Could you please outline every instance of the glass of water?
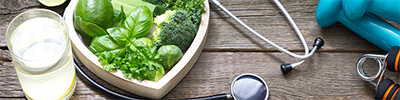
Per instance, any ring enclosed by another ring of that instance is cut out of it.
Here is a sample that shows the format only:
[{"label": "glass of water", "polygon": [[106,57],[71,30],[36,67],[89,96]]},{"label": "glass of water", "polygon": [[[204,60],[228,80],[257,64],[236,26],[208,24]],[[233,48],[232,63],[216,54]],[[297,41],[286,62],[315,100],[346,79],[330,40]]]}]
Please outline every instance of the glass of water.
[{"label": "glass of water", "polygon": [[22,13],[13,19],[7,29],[6,38],[7,45],[11,54],[18,78],[26,97],[29,99],[37,99],[41,100],[46,99],[69,99],[75,91],[76,83],[75,71],[71,48],[71,44],[68,35],[68,29],[64,20],[60,15],[50,10],[42,9],[32,9]]}]

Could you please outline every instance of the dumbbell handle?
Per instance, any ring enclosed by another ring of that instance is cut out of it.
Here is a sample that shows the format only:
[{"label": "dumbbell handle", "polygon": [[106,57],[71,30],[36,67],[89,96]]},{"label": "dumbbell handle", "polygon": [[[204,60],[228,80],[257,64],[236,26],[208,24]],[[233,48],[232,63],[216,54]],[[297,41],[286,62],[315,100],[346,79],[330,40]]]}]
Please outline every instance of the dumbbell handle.
[{"label": "dumbbell handle", "polygon": [[379,84],[377,88],[376,94],[375,95],[375,99],[378,100],[399,100],[400,98],[400,93],[398,93],[400,89],[398,84],[393,84],[395,83],[391,80],[387,78],[385,79],[381,82]]}]

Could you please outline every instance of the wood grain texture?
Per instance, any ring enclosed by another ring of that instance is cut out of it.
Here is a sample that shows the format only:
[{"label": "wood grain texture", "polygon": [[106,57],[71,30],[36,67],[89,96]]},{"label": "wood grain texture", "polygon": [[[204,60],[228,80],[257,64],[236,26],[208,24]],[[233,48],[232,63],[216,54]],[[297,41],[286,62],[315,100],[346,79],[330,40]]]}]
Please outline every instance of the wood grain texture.
[{"label": "wood grain texture", "polygon": [[[325,46],[321,49],[311,58],[288,74],[283,76],[279,68],[280,64],[296,62],[297,60],[277,51],[274,47],[266,43],[248,31],[213,4],[210,4],[211,14],[208,37],[203,52],[194,66],[184,79],[162,99],[176,99],[191,98],[226,93],[230,93],[230,83],[237,76],[242,73],[253,73],[262,77],[268,84],[270,91],[270,100],[283,99],[316,99],[320,100],[329,99],[373,99],[375,91],[369,83],[362,80],[358,75],[355,69],[356,62],[361,55],[365,53],[374,53],[385,54],[385,52],[362,38],[340,23],[337,23],[327,28],[322,28],[317,25],[315,18],[315,10],[319,0],[280,0],[298,26],[305,38],[310,49],[315,37],[322,37],[325,41]],[[282,13],[272,0],[217,0],[245,23],[264,36],[277,44],[298,54],[302,54],[304,50],[293,29]],[[13,64],[5,43],[5,32],[8,25],[13,18],[20,13],[26,10],[34,8],[46,8],[35,0],[4,0],[0,2],[0,99],[25,99],[17,78]],[[77,100],[98,99],[116,99],[114,97],[107,95],[92,87],[78,78],[78,82],[76,90],[71,99]],[[119,92],[126,93],[91,74],[90,76],[107,87]],[[392,79],[398,83],[400,82],[400,77],[398,73],[388,71],[385,73],[386,77]],[[65,8],[66,4],[55,8],[49,8],[61,14]],[[377,66],[372,62],[367,72],[373,73]],[[398,28],[400,27],[399,23],[389,22]],[[126,94],[133,96],[135,94]]]},{"label": "wood grain texture", "polygon": [[[315,10],[318,2],[317,0],[301,2],[294,0],[281,0],[282,5],[286,8],[288,12],[292,17],[305,37],[305,38],[310,48],[313,42],[316,37],[320,37],[324,39],[327,44],[319,51],[331,51],[335,52],[339,51],[358,52],[363,52],[367,51],[378,52],[381,50],[365,40],[341,24],[339,23],[327,28],[323,28],[319,27],[315,19]],[[270,0],[252,0],[248,1],[240,0],[219,0],[223,5],[245,23],[259,33],[277,44],[287,49],[294,51],[299,51],[304,50],[292,27],[278,7]],[[275,48],[260,39],[247,30],[231,18],[216,6],[211,3],[211,16],[210,27],[216,27],[214,28],[210,28],[209,32],[209,36],[215,38],[208,38],[205,49],[206,51],[219,50],[251,50],[265,51],[276,50]]]},{"label": "wood grain texture", "polygon": [[[362,53],[318,53],[313,57],[287,75],[283,76],[279,69],[280,64],[285,63],[295,62],[295,59],[290,59],[287,55],[280,53],[241,52],[203,52],[195,65],[185,78],[172,90],[162,99],[176,99],[191,98],[226,93],[230,93],[230,83],[235,77],[243,73],[253,73],[262,77],[268,85],[270,90],[270,95],[269,99],[273,100],[278,99],[372,99],[375,92],[372,86],[367,82],[360,79],[355,69],[354,63]],[[105,94],[90,86],[78,79],[78,85],[72,99],[112,99],[113,97]],[[9,83],[1,84],[0,97],[24,97],[17,79],[4,79]],[[91,77],[101,84],[118,92],[124,93],[125,92],[103,81],[91,73]],[[390,72],[386,72],[386,77],[390,78],[399,83],[399,77],[398,73]],[[1,70],[2,74],[5,72],[11,72],[7,75],[15,75],[13,71],[13,67],[8,68]],[[16,78],[16,76],[1,76],[0,78]],[[86,69],[85,68],[86,72],[91,72]],[[335,59],[337,58],[344,58],[342,59]]]}]

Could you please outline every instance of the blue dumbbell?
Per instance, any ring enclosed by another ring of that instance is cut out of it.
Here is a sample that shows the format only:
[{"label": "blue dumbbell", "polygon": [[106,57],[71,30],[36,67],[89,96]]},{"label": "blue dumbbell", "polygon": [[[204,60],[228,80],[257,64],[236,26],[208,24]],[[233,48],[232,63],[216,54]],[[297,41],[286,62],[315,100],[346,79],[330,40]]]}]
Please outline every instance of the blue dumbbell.
[{"label": "blue dumbbell", "polygon": [[379,47],[387,52],[389,52],[392,47],[395,46],[400,46],[400,30],[383,20],[375,16],[368,13],[364,14],[362,17],[357,20],[349,20],[344,13],[342,9],[342,0],[320,0],[317,7],[316,12],[316,19],[319,26],[324,27],[328,27],[332,25],[337,22],[341,23],[359,35],[375,45]]},{"label": "blue dumbbell", "polygon": [[348,19],[353,20],[357,20],[361,18],[364,14],[369,12],[386,19],[391,20],[395,22],[400,23],[400,0],[343,0],[342,3],[343,10]]}]

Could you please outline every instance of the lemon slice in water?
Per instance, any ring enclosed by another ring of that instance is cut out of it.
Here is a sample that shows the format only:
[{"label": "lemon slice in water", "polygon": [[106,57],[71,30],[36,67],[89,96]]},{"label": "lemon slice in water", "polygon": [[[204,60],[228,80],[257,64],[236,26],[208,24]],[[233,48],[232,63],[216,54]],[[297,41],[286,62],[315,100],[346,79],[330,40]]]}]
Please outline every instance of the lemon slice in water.
[{"label": "lemon slice in water", "polygon": [[38,0],[39,2],[48,7],[53,7],[58,6],[64,3],[66,0]]}]

